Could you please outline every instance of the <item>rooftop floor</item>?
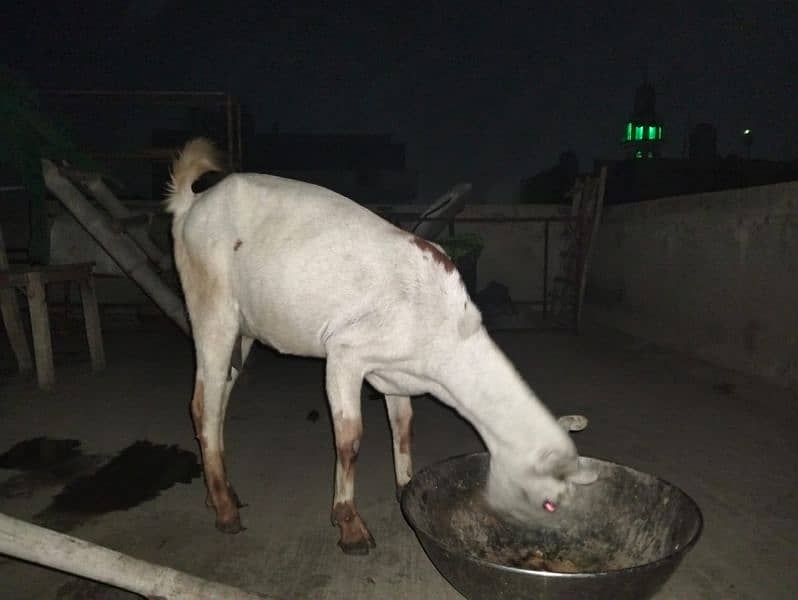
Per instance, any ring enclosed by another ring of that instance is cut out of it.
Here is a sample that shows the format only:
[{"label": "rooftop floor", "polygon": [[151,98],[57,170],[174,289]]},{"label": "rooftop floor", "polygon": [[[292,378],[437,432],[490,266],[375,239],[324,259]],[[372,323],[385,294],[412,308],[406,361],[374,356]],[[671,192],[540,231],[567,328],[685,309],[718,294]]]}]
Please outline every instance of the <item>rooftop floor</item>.
[{"label": "rooftop floor", "polygon": [[[590,418],[590,427],[574,437],[581,453],[623,463],[667,479],[685,489],[701,506],[705,521],[704,535],[657,598],[664,599],[787,599],[798,593],[798,478],[797,400],[793,392],[610,332],[592,328],[583,337],[556,333],[510,332],[494,336],[555,414],[582,413]],[[334,459],[332,435],[323,388],[323,362],[282,356],[256,346],[231,399],[226,428],[226,452],[230,478],[247,507],[241,510],[246,531],[232,537],[215,531],[201,478],[174,486],[128,510],[109,513],[77,524],[69,533],[132,555],[211,579],[282,598],[339,599],[402,598],[447,600],[460,597],[434,569],[402,516],[394,494],[390,435],[383,402],[364,393],[364,434],[356,476],[356,501],[378,544],[368,556],[346,556],[336,547],[337,531],[330,523]],[[67,331],[55,336],[57,387],[51,394],[38,391],[33,380],[15,375],[5,339],[0,337],[0,453],[21,441],[42,436],[80,440],[84,453],[112,455],[140,439],[196,451],[188,409],[193,377],[193,352],[189,341],[169,325],[153,323],[133,328],[106,327],[108,369],[92,375],[78,323],[55,324]],[[450,456],[483,449],[477,435],[460,417],[430,398],[416,399],[413,454],[416,468]],[[132,597],[29,564],[4,559],[0,561],[0,597],[22,600]],[[29,521],[50,503],[60,486],[43,483],[26,490],[30,495],[0,494],[0,512]],[[0,469],[0,484],[17,472]],[[319,420],[307,418],[316,409]]]}]

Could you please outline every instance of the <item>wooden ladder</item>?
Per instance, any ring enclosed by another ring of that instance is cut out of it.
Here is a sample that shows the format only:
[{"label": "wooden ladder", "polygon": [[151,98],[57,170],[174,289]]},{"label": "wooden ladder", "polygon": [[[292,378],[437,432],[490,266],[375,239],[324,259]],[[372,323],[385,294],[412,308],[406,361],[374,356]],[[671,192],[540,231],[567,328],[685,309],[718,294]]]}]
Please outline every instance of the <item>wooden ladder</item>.
[{"label": "wooden ladder", "polygon": [[600,222],[605,193],[607,168],[603,166],[599,174],[580,177],[568,195],[572,198],[571,211],[572,221],[568,222],[563,232],[564,247],[561,253],[561,266],[559,275],[555,276],[551,297],[552,317],[556,325],[579,331],[590,257]]}]

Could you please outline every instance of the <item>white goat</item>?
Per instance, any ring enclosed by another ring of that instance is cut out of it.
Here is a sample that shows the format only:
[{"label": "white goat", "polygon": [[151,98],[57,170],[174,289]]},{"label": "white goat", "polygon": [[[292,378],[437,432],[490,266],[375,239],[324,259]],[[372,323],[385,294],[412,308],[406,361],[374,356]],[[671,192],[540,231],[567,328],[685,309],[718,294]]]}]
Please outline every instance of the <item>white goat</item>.
[{"label": "white goat", "polygon": [[410,432],[412,413],[410,396],[429,393],[453,407],[477,429],[492,456],[487,497],[497,508],[518,516],[556,508],[572,482],[586,483],[596,477],[579,469],[575,445],[489,337],[455,267],[439,247],[399,229],[354,202],[322,187],[268,175],[234,173],[203,193],[194,194],[191,184],[206,171],[220,170],[215,148],[205,139],[190,140],[174,164],[167,208],[172,214],[175,257],[192,324],[197,365],[192,414],[202,454],[209,503],[215,508],[217,528],[230,534],[241,530],[238,499],[225,475],[223,429],[226,405],[238,371],[230,366],[239,335],[244,360],[255,338],[283,353],[326,358],[326,388],[333,421],[337,455],[332,520],[340,527],[340,546],[347,553],[366,553],[375,541],[354,505],[354,467],[362,431],[360,395],[363,379],[385,395],[393,438],[396,484],[400,490],[411,479]]}]

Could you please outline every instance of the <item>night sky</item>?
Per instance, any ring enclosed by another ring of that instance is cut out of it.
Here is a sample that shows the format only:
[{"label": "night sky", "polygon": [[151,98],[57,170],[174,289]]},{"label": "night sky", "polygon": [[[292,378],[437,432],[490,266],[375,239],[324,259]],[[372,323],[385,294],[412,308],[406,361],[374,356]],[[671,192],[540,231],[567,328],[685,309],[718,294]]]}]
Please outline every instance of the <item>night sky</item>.
[{"label": "night sky", "polygon": [[554,164],[562,150],[573,149],[585,170],[596,157],[621,157],[619,141],[638,86],[646,69],[657,92],[657,109],[664,122],[664,156],[680,156],[689,122],[711,121],[717,128],[720,154],[744,153],[739,134],[745,126],[754,130],[753,157],[790,160],[798,156],[796,106],[798,66],[798,3],[770,1],[748,2],[512,2],[330,3],[323,9],[305,3],[142,0],[133,2],[24,2],[3,10],[2,61],[38,87],[226,90],[238,96],[254,115],[258,130],[267,131],[278,121],[283,132],[390,133],[408,145],[408,167],[419,171],[422,200],[437,195],[458,180],[474,181],[482,197],[516,194],[519,179]]}]

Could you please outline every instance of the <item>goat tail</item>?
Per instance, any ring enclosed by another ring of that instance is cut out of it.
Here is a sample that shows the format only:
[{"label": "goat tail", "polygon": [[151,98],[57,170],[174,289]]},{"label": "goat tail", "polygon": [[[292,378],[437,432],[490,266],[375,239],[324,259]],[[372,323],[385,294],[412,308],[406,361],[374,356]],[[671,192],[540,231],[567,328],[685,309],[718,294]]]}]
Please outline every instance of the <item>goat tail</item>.
[{"label": "goat tail", "polygon": [[167,187],[169,195],[166,200],[166,210],[177,217],[185,213],[190,208],[195,196],[191,185],[205,173],[211,171],[222,171],[222,160],[219,152],[213,143],[207,138],[194,138],[187,143],[172,164],[171,177]]}]

